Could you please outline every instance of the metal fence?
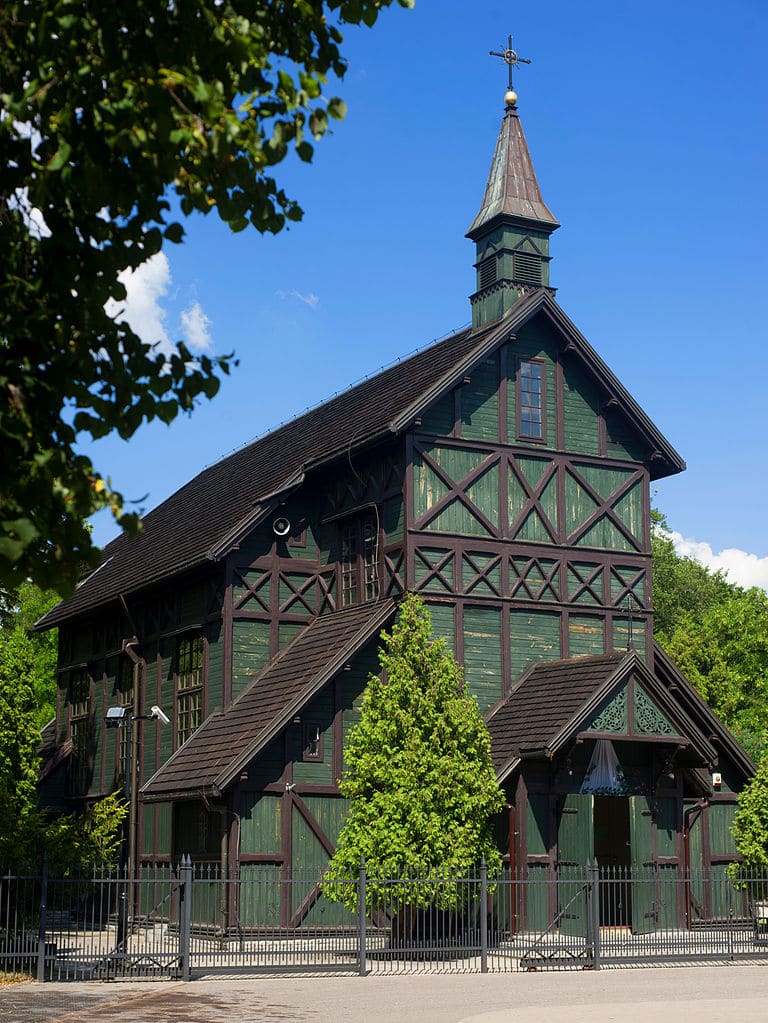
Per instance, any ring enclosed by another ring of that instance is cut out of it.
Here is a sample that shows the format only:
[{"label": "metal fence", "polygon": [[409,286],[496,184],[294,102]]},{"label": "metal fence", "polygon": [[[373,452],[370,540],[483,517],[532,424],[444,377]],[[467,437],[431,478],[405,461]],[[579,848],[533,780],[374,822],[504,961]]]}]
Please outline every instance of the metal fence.
[{"label": "metal fence", "polygon": [[4,872],[0,876],[0,970],[29,972],[40,980],[115,979],[189,979],[231,971],[254,973],[315,973],[494,972],[518,970],[582,969],[768,958],[768,876],[730,878],[724,868],[692,873],[662,866],[628,870],[574,869],[489,877],[484,867],[461,877],[371,876],[363,866],[356,878],[292,871],[269,864],[243,865],[238,878],[222,878],[214,865],[194,864],[187,857],[176,865],[143,867],[138,877],[107,871],[61,878]]}]

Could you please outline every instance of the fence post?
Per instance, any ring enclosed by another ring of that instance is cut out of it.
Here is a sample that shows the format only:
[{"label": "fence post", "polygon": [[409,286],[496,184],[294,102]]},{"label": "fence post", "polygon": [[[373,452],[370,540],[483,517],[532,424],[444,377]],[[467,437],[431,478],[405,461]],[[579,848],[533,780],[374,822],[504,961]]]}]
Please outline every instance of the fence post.
[{"label": "fence post", "polygon": [[733,894],[733,889],[730,880],[726,876],[726,894],[728,922],[728,957],[730,961],[734,961],[734,917]]},{"label": "fence post", "polygon": [[179,874],[180,881],[179,886],[179,953],[181,969],[181,979],[186,982],[191,980],[190,948],[191,940],[191,916],[193,873],[191,858],[188,854],[182,857]]},{"label": "fence post", "polygon": [[485,857],[481,857],[480,872],[480,929],[481,973],[488,973],[488,900],[487,867]]},{"label": "fence post", "polygon": [[42,861],[41,874],[40,911],[39,917],[38,932],[37,965],[37,981],[42,983],[45,979],[45,964],[46,956],[45,952],[46,942],[47,912],[48,868],[48,859],[47,852],[44,848]]},{"label": "fence post", "polygon": [[366,976],[367,970],[366,942],[367,944],[366,925],[366,870],[364,856],[361,860],[358,884],[358,930],[359,952],[359,976]]},{"label": "fence post", "polygon": [[587,908],[588,932],[588,940],[591,944],[592,962],[592,968],[598,971],[601,967],[600,958],[601,951],[600,944],[600,869],[596,860],[588,866],[589,884],[589,904]]}]

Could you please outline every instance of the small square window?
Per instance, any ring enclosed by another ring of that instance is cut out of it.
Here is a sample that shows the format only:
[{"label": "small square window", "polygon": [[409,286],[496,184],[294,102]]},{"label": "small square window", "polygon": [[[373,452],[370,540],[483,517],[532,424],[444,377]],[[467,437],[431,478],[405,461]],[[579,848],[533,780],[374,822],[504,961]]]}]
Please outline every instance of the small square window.
[{"label": "small square window", "polygon": [[323,733],[320,724],[316,722],[305,722],[303,732],[303,761],[322,761],[324,756],[323,743]]}]

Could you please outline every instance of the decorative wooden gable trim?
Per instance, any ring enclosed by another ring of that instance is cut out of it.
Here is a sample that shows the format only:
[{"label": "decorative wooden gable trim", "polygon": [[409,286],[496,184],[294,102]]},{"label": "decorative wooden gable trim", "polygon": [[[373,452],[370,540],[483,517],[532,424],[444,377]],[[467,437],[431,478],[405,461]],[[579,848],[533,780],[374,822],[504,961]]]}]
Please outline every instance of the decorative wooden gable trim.
[{"label": "decorative wooden gable trim", "polygon": [[637,681],[634,675],[630,675],[618,691],[614,693],[579,734],[578,738],[590,738],[605,736],[643,741],[650,739],[661,741],[673,740],[677,744],[689,745],[689,741],[681,732],[680,728],[672,723],[656,702]]},{"label": "decorative wooden gable trim", "polygon": [[493,741],[502,743],[504,760],[498,759],[497,774],[502,781],[522,759],[552,759],[576,740],[588,738],[628,739],[641,742],[667,743],[693,751],[708,769],[717,764],[717,751],[685,709],[653,674],[634,649],[617,659],[616,654],[535,663],[522,677],[507,699],[498,705],[487,719]]}]

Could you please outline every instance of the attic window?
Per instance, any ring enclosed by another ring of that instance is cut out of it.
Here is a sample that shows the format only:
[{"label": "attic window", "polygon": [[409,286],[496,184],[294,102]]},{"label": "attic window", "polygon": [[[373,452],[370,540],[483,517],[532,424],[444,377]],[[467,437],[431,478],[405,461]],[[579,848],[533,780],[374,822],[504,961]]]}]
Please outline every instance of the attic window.
[{"label": "attic window", "polygon": [[545,441],[545,366],[541,361],[520,359],[518,363],[517,382],[517,431],[520,438]]},{"label": "attic window", "polygon": [[478,290],[482,290],[497,282],[497,256],[493,255],[482,260],[478,265]]},{"label": "attic window", "polygon": [[532,254],[521,252],[515,252],[513,255],[513,276],[516,281],[537,285],[541,285],[543,280],[543,276],[542,272],[543,266],[541,258]]}]

